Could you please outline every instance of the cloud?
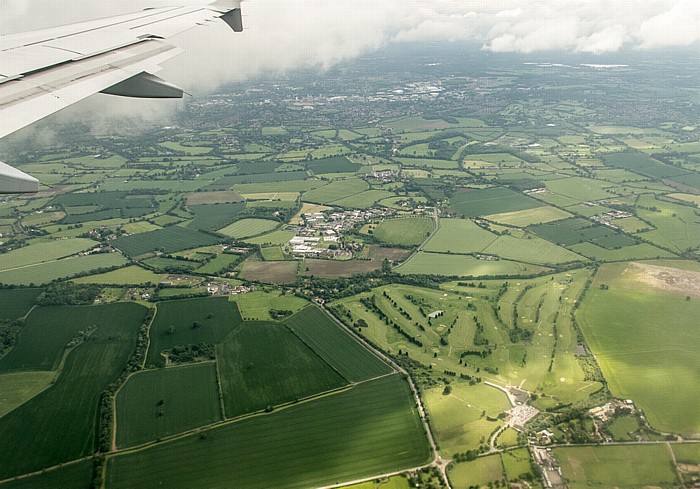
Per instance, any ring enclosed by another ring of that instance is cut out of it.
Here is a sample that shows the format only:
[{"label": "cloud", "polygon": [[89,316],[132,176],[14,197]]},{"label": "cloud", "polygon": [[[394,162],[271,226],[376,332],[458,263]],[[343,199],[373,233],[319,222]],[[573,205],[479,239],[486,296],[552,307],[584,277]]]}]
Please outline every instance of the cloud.
[{"label": "cloud", "polygon": [[[400,45],[428,41],[466,41],[475,43],[485,51],[529,53],[563,51],[597,55],[628,50],[645,50],[694,45],[700,42],[700,2],[692,0],[490,0],[249,0],[243,3],[245,32],[235,35],[222,23],[214,23],[190,31],[172,40],[187,51],[182,56],[167,63],[160,75],[195,94],[206,93],[225,83],[247,80],[263,74],[278,74],[301,69],[325,70],[346,60],[354,58],[391,44]],[[115,2],[87,0],[4,0],[0,22],[0,33],[6,34],[178,3],[187,5],[202,4],[201,0],[122,0]],[[120,118],[134,105],[119,101]],[[106,97],[101,97],[104,108],[96,112],[108,111],[110,106]],[[162,111],[155,109],[146,112],[160,120]],[[136,105],[134,113],[143,114]]]}]

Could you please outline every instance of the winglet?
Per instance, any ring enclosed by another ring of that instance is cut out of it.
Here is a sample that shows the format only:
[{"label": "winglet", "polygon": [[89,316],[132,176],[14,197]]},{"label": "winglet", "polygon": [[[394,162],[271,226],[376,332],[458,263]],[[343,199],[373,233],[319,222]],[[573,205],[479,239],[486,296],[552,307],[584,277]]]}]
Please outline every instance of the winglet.
[{"label": "winglet", "polygon": [[217,0],[210,5],[215,9],[224,12],[221,18],[224,21],[236,32],[242,32],[243,30],[242,14],[241,9],[241,0]]},{"label": "winglet", "polygon": [[0,162],[0,194],[31,193],[36,193],[39,189],[39,181],[35,178],[28,175],[4,163]]}]

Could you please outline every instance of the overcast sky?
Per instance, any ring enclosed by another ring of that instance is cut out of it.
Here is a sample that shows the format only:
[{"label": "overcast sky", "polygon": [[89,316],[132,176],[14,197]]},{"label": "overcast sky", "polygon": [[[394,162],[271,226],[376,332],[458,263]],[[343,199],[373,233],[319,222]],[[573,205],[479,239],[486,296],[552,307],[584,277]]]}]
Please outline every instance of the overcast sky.
[{"label": "overcast sky", "polygon": [[[629,50],[652,50],[664,48],[697,46],[700,39],[700,0],[248,0],[243,3],[245,33],[233,34],[223,23],[207,28],[199,28],[179,36],[175,43],[187,49],[185,54],[169,62],[163,74],[192,93],[205,93],[226,82],[245,80],[261,73],[285,72],[300,67],[326,68],[393,43],[429,41],[472,41],[486,51],[533,53],[555,51],[590,53],[594,60],[596,55]],[[4,34],[130,12],[151,6],[202,4],[192,0],[0,0],[0,33]]]}]

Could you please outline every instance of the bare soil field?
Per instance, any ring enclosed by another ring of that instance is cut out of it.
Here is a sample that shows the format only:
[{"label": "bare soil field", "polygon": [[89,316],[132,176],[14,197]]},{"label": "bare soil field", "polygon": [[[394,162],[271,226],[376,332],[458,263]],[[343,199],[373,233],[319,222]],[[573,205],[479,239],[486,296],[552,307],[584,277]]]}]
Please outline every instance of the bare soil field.
[{"label": "bare soil field", "polygon": [[638,272],[638,280],[657,289],[693,297],[700,298],[700,272],[689,271],[668,267],[658,266],[645,263],[636,262],[631,264]]},{"label": "bare soil field", "polygon": [[187,195],[186,200],[188,205],[220,204],[223,203],[235,203],[243,200],[241,196],[235,191],[215,191],[213,192],[192,192]]}]

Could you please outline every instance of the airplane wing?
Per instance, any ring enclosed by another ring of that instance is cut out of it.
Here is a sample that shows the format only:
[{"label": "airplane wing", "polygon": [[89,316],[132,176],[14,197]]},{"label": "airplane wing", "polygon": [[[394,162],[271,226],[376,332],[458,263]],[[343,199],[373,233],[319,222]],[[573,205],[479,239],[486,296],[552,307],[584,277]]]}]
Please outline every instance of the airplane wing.
[{"label": "airplane wing", "polygon": [[[19,34],[0,36],[0,138],[16,131],[98,92],[122,96],[146,98],[180,98],[184,95],[181,89],[155,76],[163,62],[181,53],[179,49],[165,41],[170,37],[219,18],[225,21],[236,33],[243,30],[240,0],[218,0],[213,3],[197,7],[172,7],[149,9],[137,13]],[[39,183],[36,179],[0,161],[0,193],[37,193]]]}]

